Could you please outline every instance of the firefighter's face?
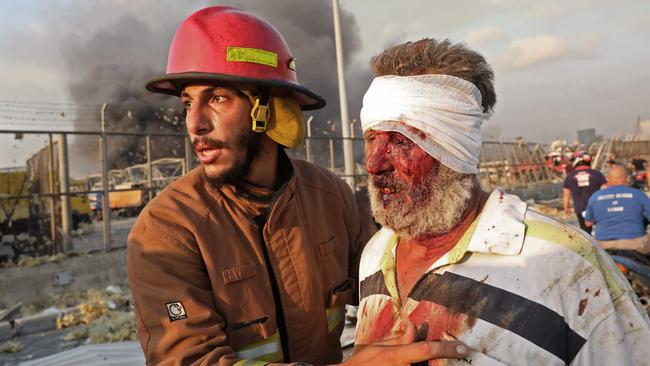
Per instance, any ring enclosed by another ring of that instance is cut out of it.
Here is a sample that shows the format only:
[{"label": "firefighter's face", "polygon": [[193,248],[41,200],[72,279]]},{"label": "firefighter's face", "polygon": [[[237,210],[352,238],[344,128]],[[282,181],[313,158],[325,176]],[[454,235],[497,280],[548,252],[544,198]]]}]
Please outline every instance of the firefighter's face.
[{"label": "firefighter's face", "polygon": [[182,90],[181,99],[186,111],[186,126],[193,145],[194,150],[203,167],[208,178],[219,185],[236,178],[245,177],[249,166],[257,151],[257,135],[251,131],[251,120],[250,116],[251,106],[249,99],[239,91],[231,87],[197,83],[188,85]]}]

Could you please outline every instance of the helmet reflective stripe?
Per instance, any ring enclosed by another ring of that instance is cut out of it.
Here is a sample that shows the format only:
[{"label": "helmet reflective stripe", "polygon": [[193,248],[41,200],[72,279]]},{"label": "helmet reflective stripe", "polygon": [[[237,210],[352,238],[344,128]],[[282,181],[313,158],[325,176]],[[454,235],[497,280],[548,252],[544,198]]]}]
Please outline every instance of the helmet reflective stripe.
[{"label": "helmet reflective stripe", "polygon": [[303,110],[323,108],[326,100],[298,83],[295,70],[295,60],[283,36],[269,22],[235,8],[222,6],[214,6],[197,11],[186,19],[178,28],[170,47],[166,74],[149,81],[146,87],[153,92],[179,95],[182,88],[189,82],[214,82],[239,83],[269,87],[273,96],[275,88],[291,92],[292,97],[296,100]]}]

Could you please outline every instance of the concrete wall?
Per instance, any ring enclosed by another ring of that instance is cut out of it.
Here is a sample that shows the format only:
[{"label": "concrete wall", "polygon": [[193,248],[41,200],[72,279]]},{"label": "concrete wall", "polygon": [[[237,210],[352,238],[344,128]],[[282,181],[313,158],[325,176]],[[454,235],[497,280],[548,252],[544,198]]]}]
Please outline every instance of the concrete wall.
[{"label": "concrete wall", "polygon": [[[0,269],[0,308],[18,302],[29,303],[49,295],[69,289],[82,290],[92,288],[103,288],[109,285],[127,285],[126,258],[126,249],[119,249],[108,253],[86,254],[82,256],[68,258],[59,263],[50,263],[32,267],[17,267]],[[59,285],[69,280],[73,283],[63,286]],[[57,276],[60,284],[55,284]]]}]

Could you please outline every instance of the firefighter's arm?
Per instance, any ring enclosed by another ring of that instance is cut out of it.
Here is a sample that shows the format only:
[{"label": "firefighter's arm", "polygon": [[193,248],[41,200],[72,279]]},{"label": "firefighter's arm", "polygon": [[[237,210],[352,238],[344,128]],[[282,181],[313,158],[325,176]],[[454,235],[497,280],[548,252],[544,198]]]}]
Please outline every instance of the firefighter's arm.
[{"label": "firefighter's arm", "polygon": [[238,363],[235,352],[229,347],[224,329],[225,323],[223,318],[216,310],[209,279],[201,256],[195,249],[191,236],[181,239],[179,233],[171,234],[169,228],[152,226],[136,223],[129,236],[127,260],[129,283],[133,295],[138,335],[148,364],[218,365],[229,366]]},{"label": "firefighter's arm", "polygon": [[[370,212],[366,209],[360,207],[352,191],[347,184],[342,181],[339,182],[345,208],[346,216],[345,221],[347,225],[348,237],[350,245],[349,260],[348,267],[349,275],[354,281],[356,287],[359,281],[358,277],[360,260],[365,246],[370,239],[377,230]],[[353,305],[358,305],[358,288],[354,292]]]}]

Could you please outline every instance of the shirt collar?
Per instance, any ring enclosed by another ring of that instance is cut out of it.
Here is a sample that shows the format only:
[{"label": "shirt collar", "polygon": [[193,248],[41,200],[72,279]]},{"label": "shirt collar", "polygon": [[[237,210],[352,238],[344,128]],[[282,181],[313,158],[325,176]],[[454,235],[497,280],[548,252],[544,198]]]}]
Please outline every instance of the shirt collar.
[{"label": "shirt collar", "polygon": [[520,253],[523,245],[526,227],[524,223],[524,219],[527,207],[527,204],[515,195],[505,193],[501,188],[497,188],[490,195],[482,211],[477,224],[476,229],[469,242],[467,250],[473,252],[485,253],[503,255],[516,255]]},{"label": "shirt collar", "polygon": [[[467,252],[472,252],[502,255],[516,255],[520,253],[523,245],[525,230],[524,217],[528,205],[518,197],[504,192],[500,187],[490,194],[481,212],[452,249],[432,264],[426,272],[429,272],[443,266],[460,262]],[[388,241],[380,261],[380,267],[383,274],[387,289],[393,301],[393,311],[395,312],[402,306],[397,287],[395,262],[398,237],[391,229],[385,227],[377,233],[382,239]]]},{"label": "shirt collar", "polygon": [[[481,212],[452,249],[431,265],[430,270],[449,264],[458,263],[468,251],[471,252],[501,255],[516,255],[520,253],[523,245],[526,227],[524,221],[527,204],[515,195],[505,193],[501,188],[497,188],[489,196]],[[390,238],[382,259],[381,264],[384,274],[393,270],[396,246],[398,242],[398,236],[390,229],[385,227],[381,230],[387,232],[384,238]]]}]

